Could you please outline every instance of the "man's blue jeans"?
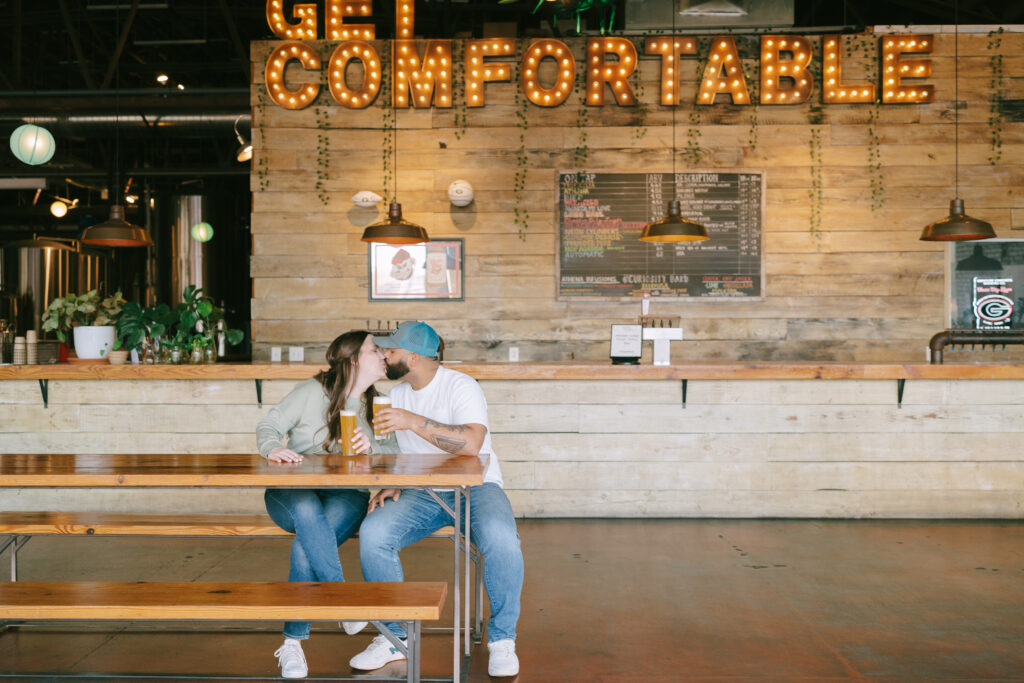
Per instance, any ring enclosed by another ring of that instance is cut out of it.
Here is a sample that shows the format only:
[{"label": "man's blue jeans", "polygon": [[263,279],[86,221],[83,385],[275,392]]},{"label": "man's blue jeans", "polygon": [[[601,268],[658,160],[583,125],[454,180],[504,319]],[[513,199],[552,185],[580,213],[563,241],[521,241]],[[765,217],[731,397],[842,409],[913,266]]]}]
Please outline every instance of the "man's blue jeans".
[{"label": "man's blue jeans", "polygon": [[[488,625],[488,642],[516,638],[516,626],[520,612],[520,597],[524,575],[524,565],[514,517],[508,498],[500,486],[489,483],[471,488],[471,539],[484,556],[484,582],[491,608],[491,615]],[[426,537],[443,526],[454,523],[450,515],[425,491],[418,489],[404,489],[398,501],[389,500],[365,518],[360,528],[360,556],[364,580],[375,582],[398,582],[404,579],[399,553],[401,549]],[[450,507],[454,502],[454,491],[437,493]],[[388,623],[391,630],[401,637],[406,637],[403,628],[397,623]]]},{"label": "man's blue jeans", "polygon": [[[292,546],[289,582],[344,582],[338,547],[356,531],[366,512],[369,496],[368,491],[351,489],[266,489],[265,502],[270,518],[284,530],[296,534]],[[310,622],[285,622],[284,637],[301,640],[309,638]]]}]

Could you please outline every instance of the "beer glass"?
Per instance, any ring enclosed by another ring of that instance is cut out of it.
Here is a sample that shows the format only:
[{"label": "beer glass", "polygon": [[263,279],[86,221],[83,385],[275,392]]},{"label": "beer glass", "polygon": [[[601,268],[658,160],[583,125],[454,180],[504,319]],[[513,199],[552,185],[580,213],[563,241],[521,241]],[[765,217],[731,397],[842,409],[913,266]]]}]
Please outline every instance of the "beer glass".
[{"label": "beer glass", "polygon": [[[373,415],[375,419],[378,413],[382,409],[391,407],[391,399],[387,396],[376,396],[373,400]],[[385,439],[386,435],[381,432],[375,424],[374,427],[374,438],[379,441]]]},{"label": "beer glass", "polygon": [[355,449],[353,443],[357,423],[356,420],[356,412],[345,410],[339,411],[339,420],[343,455],[356,455]]}]

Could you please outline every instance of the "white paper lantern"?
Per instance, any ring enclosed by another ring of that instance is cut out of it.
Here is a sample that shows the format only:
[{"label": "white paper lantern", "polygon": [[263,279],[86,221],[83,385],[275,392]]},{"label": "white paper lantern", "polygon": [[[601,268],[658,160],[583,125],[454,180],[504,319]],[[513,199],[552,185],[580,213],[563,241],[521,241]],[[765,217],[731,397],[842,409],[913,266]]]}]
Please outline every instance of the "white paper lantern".
[{"label": "white paper lantern", "polygon": [[451,203],[458,207],[464,207],[473,202],[474,194],[473,188],[469,182],[461,179],[453,181],[449,186],[448,191],[448,197]]},{"label": "white paper lantern", "polygon": [[56,147],[55,140],[52,134],[44,128],[31,124],[24,124],[15,129],[10,138],[10,146],[13,153],[20,161],[30,165],[38,165],[46,163],[53,157]]}]

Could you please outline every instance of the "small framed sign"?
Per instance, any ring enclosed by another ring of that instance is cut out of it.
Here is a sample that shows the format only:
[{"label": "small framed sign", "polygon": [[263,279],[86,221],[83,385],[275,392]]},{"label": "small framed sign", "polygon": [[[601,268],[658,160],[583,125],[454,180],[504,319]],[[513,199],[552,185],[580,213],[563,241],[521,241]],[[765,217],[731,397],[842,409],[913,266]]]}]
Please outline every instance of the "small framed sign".
[{"label": "small framed sign", "polygon": [[955,242],[951,244],[950,283],[950,326],[957,329],[994,330],[1024,329],[1024,238],[1001,238],[981,241]]},{"label": "small framed sign", "polygon": [[611,328],[610,357],[614,364],[638,364],[642,351],[642,326],[638,324],[612,324]]},{"label": "small framed sign", "polygon": [[414,245],[393,245],[371,242],[369,252],[369,301],[400,300],[440,300],[459,301],[464,300],[464,240],[459,238],[436,240]]}]

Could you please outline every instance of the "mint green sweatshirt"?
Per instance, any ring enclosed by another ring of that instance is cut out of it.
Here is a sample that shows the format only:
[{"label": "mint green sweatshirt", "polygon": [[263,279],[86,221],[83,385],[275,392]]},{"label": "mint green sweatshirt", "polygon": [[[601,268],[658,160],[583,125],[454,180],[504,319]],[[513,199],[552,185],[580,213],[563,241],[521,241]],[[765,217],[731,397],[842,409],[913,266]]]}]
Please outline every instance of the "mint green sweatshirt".
[{"label": "mint green sweatshirt", "polygon": [[[259,452],[266,459],[271,451],[281,447],[286,447],[300,454],[326,454],[322,444],[327,437],[326,413],[330,399],[320,383],[315,378],[300,383],[258,423],[256,433]],[[369,437],[373,453],[397,453],[399,450],[394,432],[381,441],[374,440],[372,426],[366,422],[365,398],[361,397],[347,397],[345,409],[357,412],[357,425]],[[329,452],[340,452],[339,444],[332,444]]]}]

